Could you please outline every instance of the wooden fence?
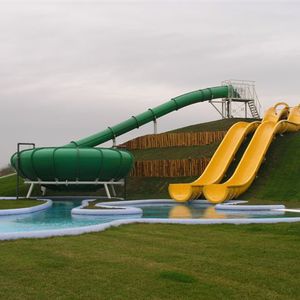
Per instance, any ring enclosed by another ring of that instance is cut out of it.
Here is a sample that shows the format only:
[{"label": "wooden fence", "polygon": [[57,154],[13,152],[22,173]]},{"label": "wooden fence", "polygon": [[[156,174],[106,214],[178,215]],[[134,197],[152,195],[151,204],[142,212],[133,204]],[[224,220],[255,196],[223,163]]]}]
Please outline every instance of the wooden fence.
[{"label": "wooden fence", "polygon": [[134,169],[131,171],[130,176],[137,177],[176,177],[199,176],[204,170],[209,162],[210,158],[202,158],[198,159],[193,159],[171,160],[152,160],[136,161]]},{"label": "wooden fence", "polygon": [[123,147],[132,150],[137,149],[160,148],[172,147],[193,146],[207,145],[212,143],[219,142],[225,137],[226,131],[215,131],[211,132],[194,132],[172,133],[168,133],[156,134],[148,135],[136,138],[127,142],[123,144],[119,145],[119,147]]}]

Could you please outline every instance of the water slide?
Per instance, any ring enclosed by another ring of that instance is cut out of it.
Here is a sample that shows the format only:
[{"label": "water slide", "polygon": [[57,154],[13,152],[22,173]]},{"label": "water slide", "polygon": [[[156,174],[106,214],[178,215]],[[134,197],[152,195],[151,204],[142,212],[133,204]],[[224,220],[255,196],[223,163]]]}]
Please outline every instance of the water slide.
[{"label": "water slide", "polygon": [[234,158],[238,150],[245,139],[247,135],[255,131],[258,126],[259,126],[260,122],[256,121],[251,123],[245,122],[239,122],[233,125],[229,130],[214,154],[205,170],[199,178],[194,181],[190,183],[186,183],[170,184],[168,189],[171,198],[179,202],[184,202],[195,199],[199,198],[202,192],[204,186],[207,185],[220,182],[224,176],[227,170]]},{"label": "water slide", "polygon": [[[238,165],[234,173],[230,179],[221,184],[214,184],[206,185],[203,189],[204,196],[210,201],[214,203],[220,203],[224,201],[236,198],[247,190],[254,180],[273,140],[277,133],[291,132],[300,130],[300,105],[291,109],[289,109],[288,105],[284,103],[279,103],[268,110],[261,124],[257,129]],[[283,107],[279,113],[277,113],[277,108],[283,105]]]},{"label": "water slide", "polygon": [[132,117],[125,121],[88,137],[76,141],[72,141],[67,145],[59,147],[48,147],[23,150],[19,154],[15,153],[11,158],[11,163],[19,172],[22,177],[34,181],[40,180],[41,181],[103,181],[118,180],[125,177],[130,171],[133,165],[133,156],[128,152],[123,150],[110,148],[97,148],[96,146],[108,141],[150,122],[152,122],[165,115],[189,105],[209,100],[220,98],[225,98],[234,93],[237,98],[239,94],[234,91],[232,85],[225,85],[198,90],[176,97],[153,109],[149,109],[143,113]]}]

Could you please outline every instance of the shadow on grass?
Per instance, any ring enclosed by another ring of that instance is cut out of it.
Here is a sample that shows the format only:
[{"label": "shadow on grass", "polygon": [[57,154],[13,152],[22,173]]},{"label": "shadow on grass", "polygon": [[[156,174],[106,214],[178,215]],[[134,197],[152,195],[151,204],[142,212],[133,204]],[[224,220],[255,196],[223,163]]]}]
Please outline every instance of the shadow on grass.
[{"label": "shadow on grass", "polygon": [[193,283],[197,281],[193,276],[182,273],[177,272],[173,271],[162,271],[164,272],[160,272],[159,276],[160,278],[169,280],[177,282],[186,283]]}]

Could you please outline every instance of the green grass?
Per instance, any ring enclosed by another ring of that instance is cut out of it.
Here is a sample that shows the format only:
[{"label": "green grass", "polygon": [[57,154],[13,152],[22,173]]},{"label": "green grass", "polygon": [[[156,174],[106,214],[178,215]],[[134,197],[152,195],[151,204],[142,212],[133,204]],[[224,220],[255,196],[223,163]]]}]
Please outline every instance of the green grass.
[{"label": "green grass", "polygon": [[23,199],[21,200],[0,200],[0,209],[14,209],[30,207],[38,205],[40,205],[46,201],[35,200],[33,199]]},{"label": "green grass", "polygon": [[258,225],[212,225],[208,226],[178,225],[131,225],[110,229],[101,233],[87,234],[75,237],[61,237],[38,240],[33,239],[1,242],[0,253],[0,265],[1,299],[178,299],[299,299],[300,291],[299,279],[300,269],[299,259],[300,251],[300,223],[290,224]]},{"label": "green grass", "polygon": [[127,180],[126,191],[126,195],[128,199],[151,199],[162,198],[169,199],[168,189],[168,185],[171,183],[182,182],[188,182],[192,181],[195,177],[179,177],[171,178],[149,177],[129,177]]},{"label": "green grass", "polygon": [[234,124],[239,121],[248,122],[257,121],[257,119],[247,118],[249,119],[241,118],[232,118],[230,119],[222,119],[220,120],[203,123],[193,125],[169,131],[169,133],[189,132],[208,131],[222,131],[227,130]]},{"label": "green grass", "polygon": [[[0,178],[0,196],[16,196],[16,175],[11,175],[13,176],[3,177],[5,178]],[[23,184],[23,180],[21,178],[20,180],[20,195],[25,196],[29,187],[28,185]]]},{"label": "green grass", "polygon": [[267,154],[265,162],[258,173],[258,177],[247,192],[242,195],[241,199],[269,200],[278,201],[282,200],[287,201],[300,202],[300,191],[299,187],[300,183],[300,157],[299,153],[300,145],[300,132],[295,133],[289,133],[282,136],[278,135],[276,139],[272,144]]}]

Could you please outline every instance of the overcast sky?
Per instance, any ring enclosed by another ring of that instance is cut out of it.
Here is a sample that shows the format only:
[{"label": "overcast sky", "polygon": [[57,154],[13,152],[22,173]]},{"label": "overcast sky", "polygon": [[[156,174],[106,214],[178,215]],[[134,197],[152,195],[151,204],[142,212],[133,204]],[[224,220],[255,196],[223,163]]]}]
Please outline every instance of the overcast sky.
[{"label": "overcast sky", "polygon": [[[282,99],[292,105],[300,103],[300,87],[299,83],[300,65],[300,6],[297,2],[253,1],[111,1],[62,0],[58,1],[42,0],[30,1],[0,0],[0,138],[0,167],[6,165],[18,142],[34,142],[39,146],[58,146],[94,133],[183,93],[201,88],[219,85],[222,80],[233,78],[256,80],[257,94],[265,108]],[[166,116],[159,121],[159,130],[163,131],[182,126],[218,119],[218,115],[208,103],[201,103]],[[117,141],[124,141],[134,136],[151,132],[153,126],[147,125],[144,129],[127,134]]]}]

